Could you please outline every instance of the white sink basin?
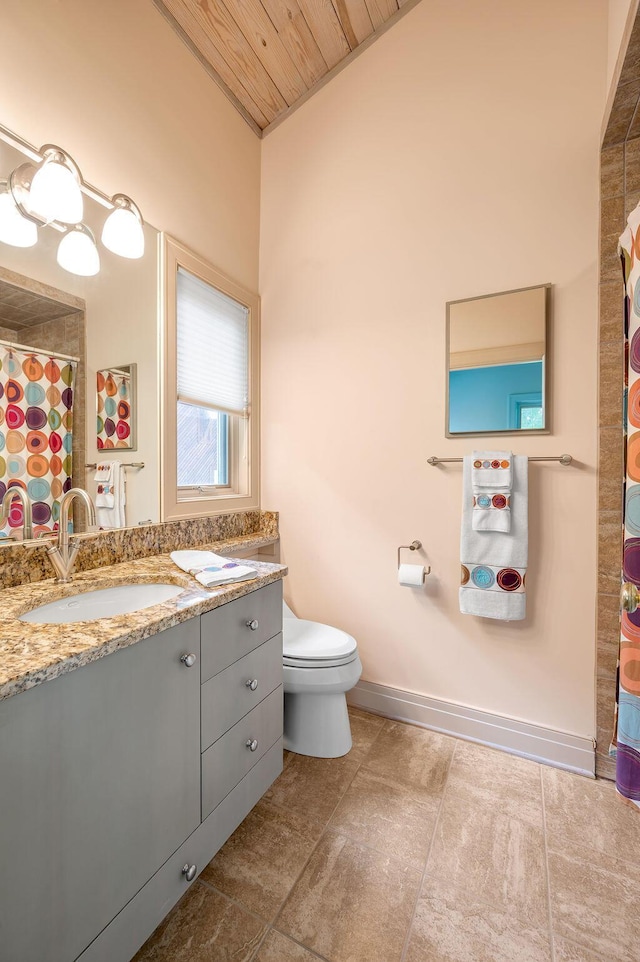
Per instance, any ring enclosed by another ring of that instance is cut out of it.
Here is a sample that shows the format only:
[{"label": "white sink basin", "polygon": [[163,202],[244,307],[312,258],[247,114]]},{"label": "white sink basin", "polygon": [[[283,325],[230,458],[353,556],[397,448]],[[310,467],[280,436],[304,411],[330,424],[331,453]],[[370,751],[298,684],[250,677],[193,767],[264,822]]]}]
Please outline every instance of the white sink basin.
[{"label": "white sink basin", "polygon": [[170,600],[182,592],[185,588],[171,584],[146,583],[144,584],[124,585],[89,591],[69,596],[33,609],[19,616],[19,621],[43,624],[58,624],[97,620],[134,612]]}]

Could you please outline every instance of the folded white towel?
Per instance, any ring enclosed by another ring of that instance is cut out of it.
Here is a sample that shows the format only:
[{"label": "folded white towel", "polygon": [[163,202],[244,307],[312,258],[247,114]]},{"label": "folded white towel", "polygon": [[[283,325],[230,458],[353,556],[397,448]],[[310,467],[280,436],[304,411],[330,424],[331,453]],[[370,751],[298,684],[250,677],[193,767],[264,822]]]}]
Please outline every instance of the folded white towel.
[{"label": "folded white towel", "polygon": [[472,482],[473,456],[463,458],[463,502],[461,532],[461,586],[459,590],[460,609],[462,613],[503,620],[523,620],[526,615],[525,579],[528,560],[528,457],[516,455],[513,459],[513,506],[511,514],[511,529],[509,533],[497,531],[476,531],[471,524],[473,508]]},{"label": "folded white towel", "polygon": [[210,587],[252,579],[257,577],[256,570],[245,565],[241,565],[231,559],[216,554],[212,552],[195,550],[172,551],[170,557],[178,567],[194,576],[196,580],[206,587]]},{"label": "folded white towel", "polygon": [[472,456],[472,473],[473,509],[471,517],[471,523],[474,530],[510,532],[511,522],[511,499],[513,454],[509,451],[473,451]]},{"label": "folded white towel", "polygon": [[112,468],[112,464],[111,460],[106,462],[98,463],[96,467],[97,469],[94,476],[94,480],[97,482],[108,482],[111,480]]}]

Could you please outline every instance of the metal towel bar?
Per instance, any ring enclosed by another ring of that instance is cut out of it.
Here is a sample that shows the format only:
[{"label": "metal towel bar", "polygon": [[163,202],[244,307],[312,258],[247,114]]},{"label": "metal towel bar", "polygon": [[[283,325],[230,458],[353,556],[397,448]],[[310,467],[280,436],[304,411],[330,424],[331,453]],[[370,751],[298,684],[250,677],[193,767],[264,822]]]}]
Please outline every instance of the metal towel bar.
[{"label": "metal towel bar", "polygon": [[[528,461],[556,461],[565,466],[570,465],[573,460],[572,456],[568,454],[564,454],[560,456],[544,457],[529,457]],[[461,463],[463,459],[461,458],[440,458],[433,456],[427,459],[427,463],[433,466],[443,463]]]},{"label": "metal towel bar", "polygon": [[[137,469],[143,469],[145,466],[145,462],[121,462],[121,467],[129,467]],[[97,463],[86,463],[84,467],[88,470],[97,468]]]}]

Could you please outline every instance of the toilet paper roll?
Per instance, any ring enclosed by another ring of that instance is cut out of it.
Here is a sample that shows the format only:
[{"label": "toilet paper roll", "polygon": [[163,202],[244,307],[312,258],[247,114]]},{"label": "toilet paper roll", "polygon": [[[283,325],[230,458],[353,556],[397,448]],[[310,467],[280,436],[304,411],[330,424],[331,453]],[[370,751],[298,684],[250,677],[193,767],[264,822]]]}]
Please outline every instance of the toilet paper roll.
[{"label": "toilet paper roll", "polygon": [[425,567],[421,565],[404,563],[399,566],[398,573],[398,583],[403,586],[416,587],[422,587],[425,580]]}]

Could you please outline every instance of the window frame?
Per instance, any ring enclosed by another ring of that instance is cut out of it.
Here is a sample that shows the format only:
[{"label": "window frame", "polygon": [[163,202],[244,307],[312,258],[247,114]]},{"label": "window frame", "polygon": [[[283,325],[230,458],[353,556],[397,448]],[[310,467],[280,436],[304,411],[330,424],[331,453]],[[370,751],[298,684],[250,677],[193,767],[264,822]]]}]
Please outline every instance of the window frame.
[{"label": "window frame", "polygon": [[[178,520],[242,510],[260,509],[260,479],[259,470],[260,448],[260,380],[259,357],[260,331],[260,300],[257,294],[243,287],[171,236],[163,234],[161,263],[162,321],[163,336],[161,349],[162,391],[160,442],[161,460],[161,517],[163,521]],[[249,396],[248,415],[246,419],[229,416],[229,435],[228,484],[223,486],[208,486],[201,490],[188,488],[191,493],[186,498],[177,485],[177,273],[179,266],[248,308],[248,374]]]}]

